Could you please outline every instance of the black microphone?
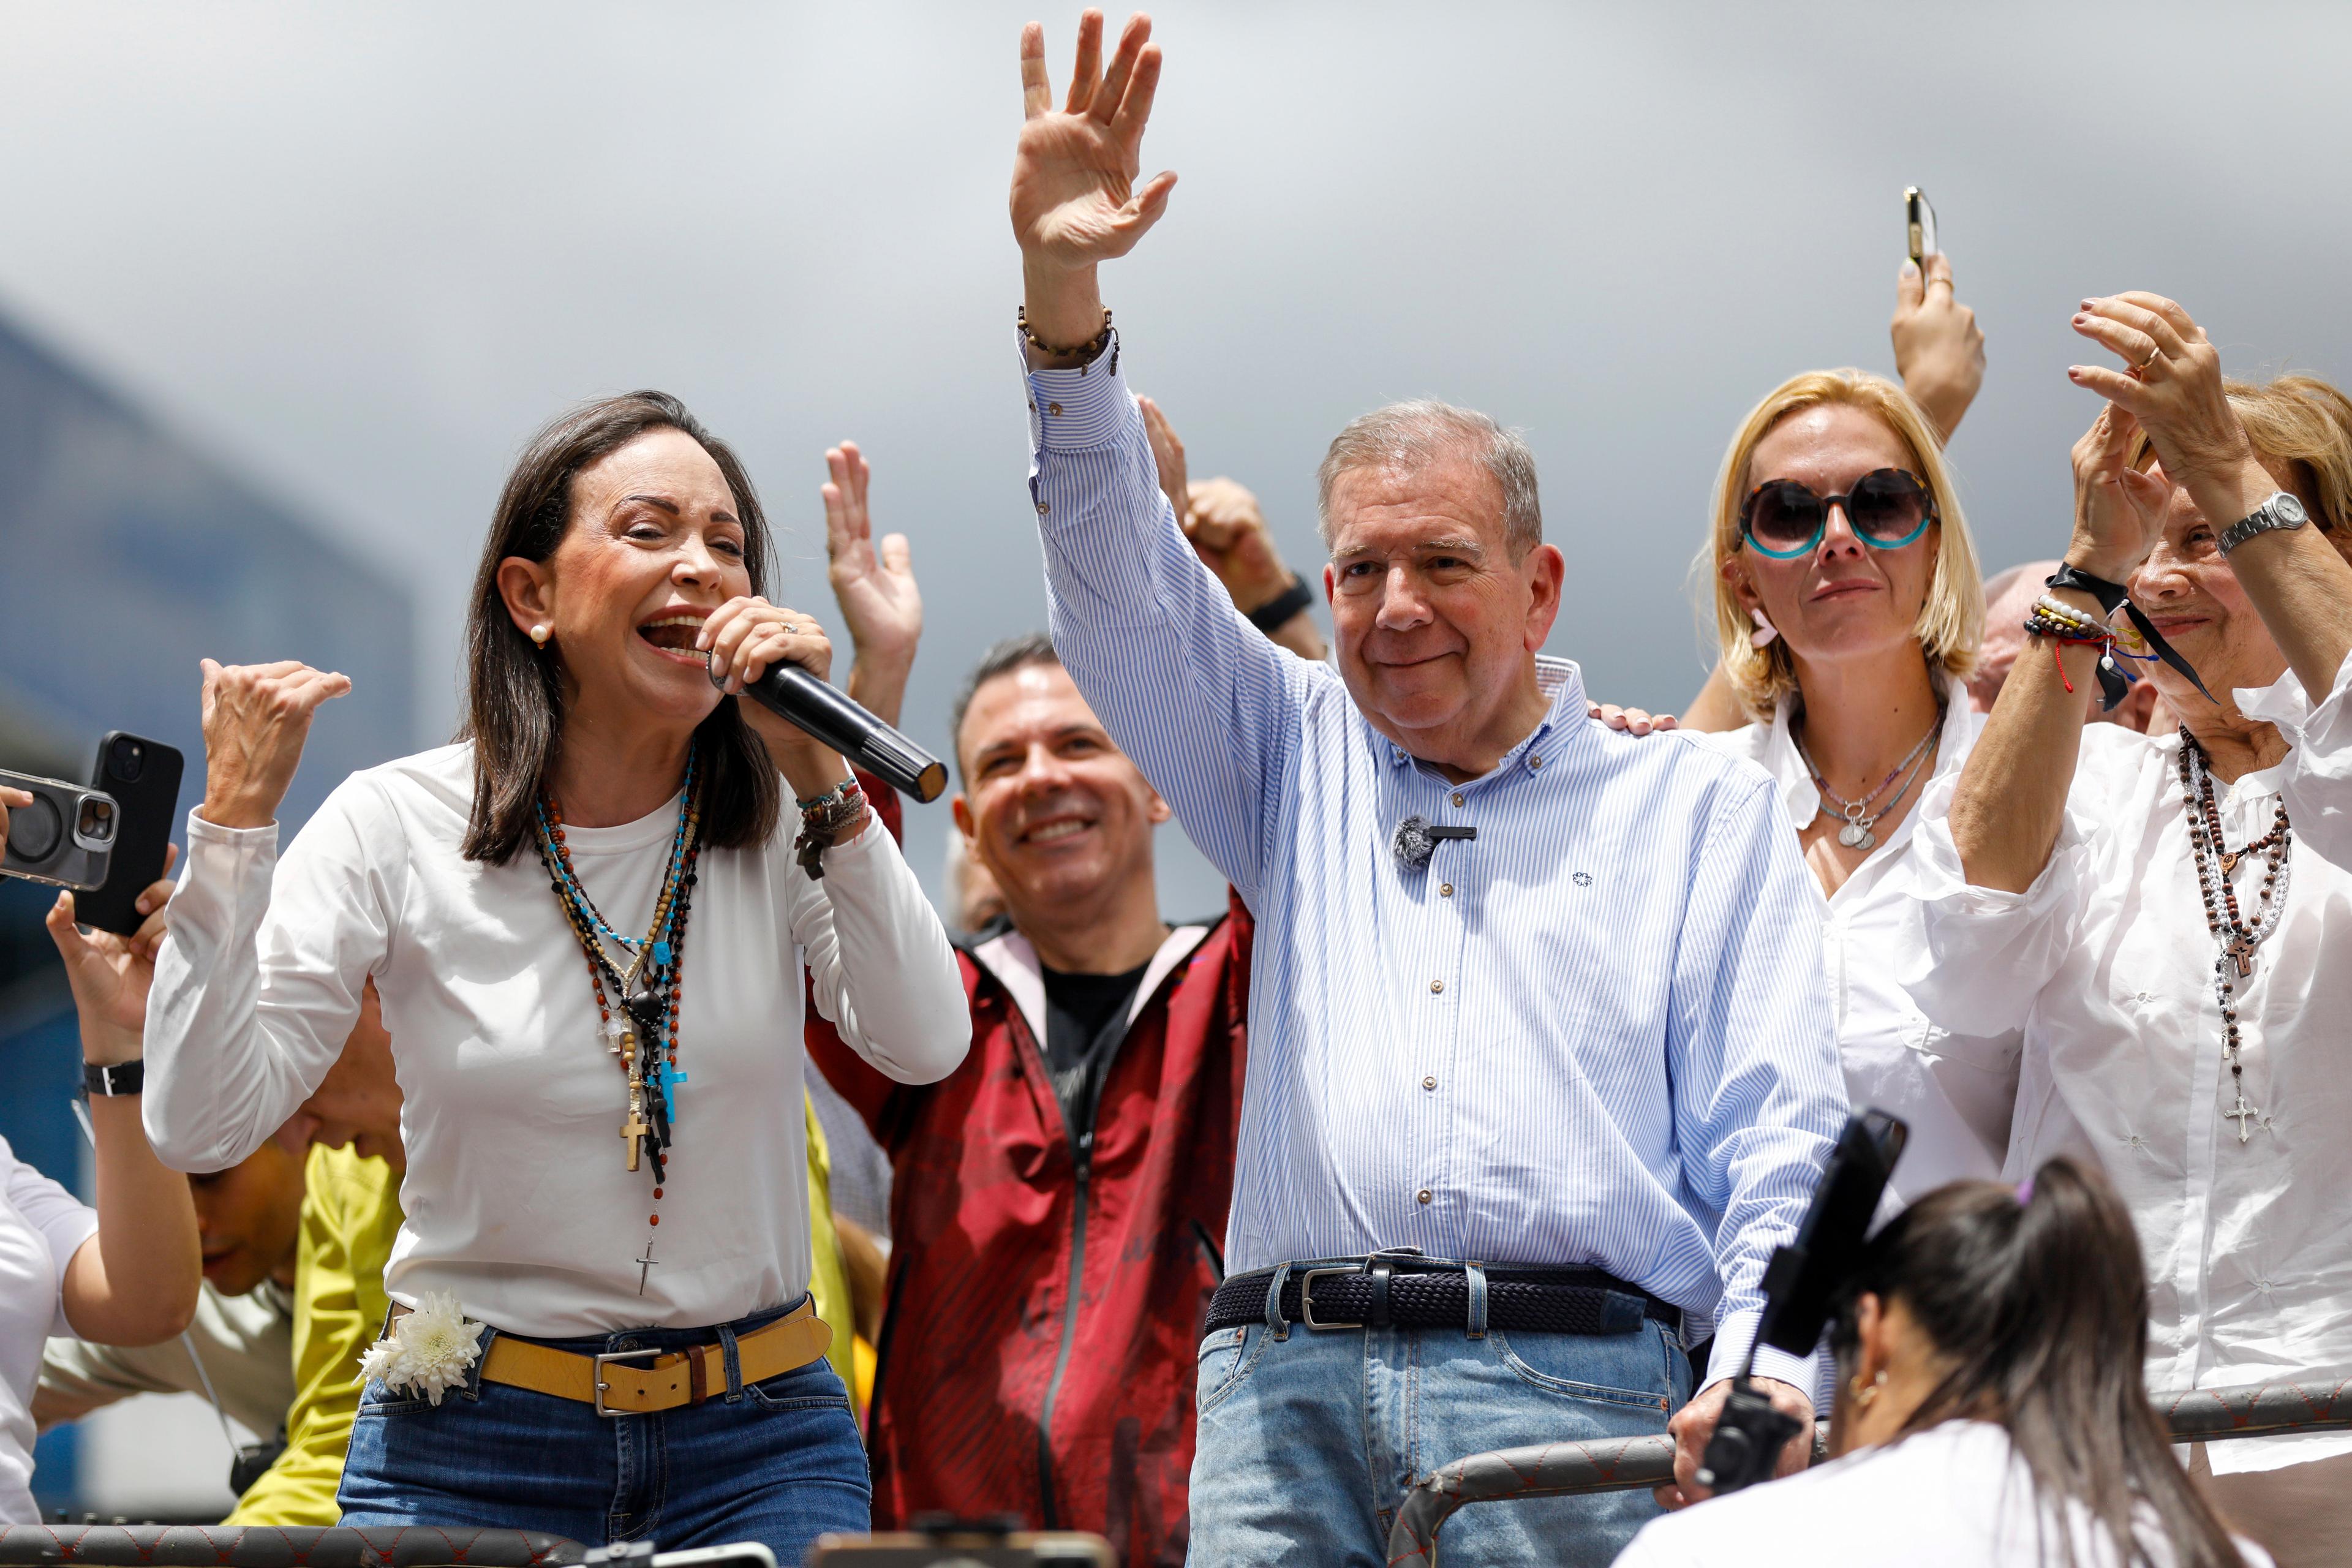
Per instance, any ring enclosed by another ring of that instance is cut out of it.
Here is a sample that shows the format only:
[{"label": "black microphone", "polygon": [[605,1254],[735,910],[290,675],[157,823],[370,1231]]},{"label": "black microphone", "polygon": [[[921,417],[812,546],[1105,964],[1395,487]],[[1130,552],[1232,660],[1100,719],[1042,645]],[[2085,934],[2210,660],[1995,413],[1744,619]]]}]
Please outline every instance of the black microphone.
[{"label": "black microphone", "polygon": [[933,802],[944,790],[948,777],[946,765],[839,690],[793,663],[781,662],[770,668],[759,679],[746,684],[743,694],[919,802]]}]

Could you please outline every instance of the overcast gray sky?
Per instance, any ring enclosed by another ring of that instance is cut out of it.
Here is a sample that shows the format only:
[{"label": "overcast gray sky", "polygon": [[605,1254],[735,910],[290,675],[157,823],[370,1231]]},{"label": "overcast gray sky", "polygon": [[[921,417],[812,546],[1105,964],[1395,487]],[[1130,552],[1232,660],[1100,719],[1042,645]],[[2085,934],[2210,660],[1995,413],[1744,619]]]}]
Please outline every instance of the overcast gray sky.
[{"label": "overcast gray sky", "polygon": [[[1441,395],[1526,427],[1541,464],[1549,532],[1573,563],[1553,644],[1609,699],[1675,706],[1703,672],[1683,582],[1721,448],[1739,414],[1784,374],[1824,363],[1884,367],[1905,184],[1923,184],[1990,345],[1986,393],[1952,447],[1989,565],[2055,552],[2068,520],[2066,448],[2095,410],[2062,374],[2080,354],[2065,321],[2083,293],[2156,287],[2184,300],[2242,371],[2294,366],[2352,377],[2352,313],[2340,287],[2352,226],[2346,90],[2352,9],[2342,6],[1175,5],[1155,11],[1168,62],[1144,160],[1182,175],[1167,219],[1108,279],[1135,385],[1160,397],[1191,445],[1195,476],[1225,471],[1259,490],[1295,563],[1313,566],[1312,468],[1345,418],[1392,397]],[[1044,618],[1010,324],[1019,279],[1004,213],[1022,20],[1043,16],[1059,86],[1076,10],[974,0],[925,6],[545,3],[163,6],[14,4],[0,66],[0,306],[414,586],[420,617],[422,730],[386,752],[446,734],[464,593],[496,489],[517,447],[547,416],[577,398],[651,384],[677,392],[743,450],[785,535],[784,598],[822,611],[821,448],[855,435],[872,455],[879,525],[910,533],[930,616],[907,728],[939,745],[954,681],[989,640]],[[1215,907],[1216,884],[1171,830],[1164,902],[1185,912]],[[941,807],[914,813],[912,858],[932,879],[947,823]]]}]

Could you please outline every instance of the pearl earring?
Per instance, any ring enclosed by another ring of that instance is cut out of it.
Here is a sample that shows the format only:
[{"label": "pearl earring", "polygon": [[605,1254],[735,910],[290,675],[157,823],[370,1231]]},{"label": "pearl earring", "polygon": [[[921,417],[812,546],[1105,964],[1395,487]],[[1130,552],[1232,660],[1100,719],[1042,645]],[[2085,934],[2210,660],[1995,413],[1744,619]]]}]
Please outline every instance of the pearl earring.
[{"label": "pearl earring", "polygon": [[529,635],[534,643],[542,647],[548,642],[552,627],[547,623],[542,622],[532,626]]}]

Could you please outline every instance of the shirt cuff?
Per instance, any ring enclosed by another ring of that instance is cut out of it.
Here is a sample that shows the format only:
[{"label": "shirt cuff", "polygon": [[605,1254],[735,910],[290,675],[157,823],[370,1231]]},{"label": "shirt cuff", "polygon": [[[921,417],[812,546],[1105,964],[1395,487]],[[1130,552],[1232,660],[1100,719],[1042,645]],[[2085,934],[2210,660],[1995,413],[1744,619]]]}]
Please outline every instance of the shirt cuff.
[{"label": "shirt cuff", "polygon": [[[1707,1367],[1697,1386],[1700,1391],[1736,1375],[1760,1325],[1760,1309],[1729,1315],[1717,1323]],[[1752,1375],[1784,1382],[1812,1399],[1818,1384],[1820,1351],[1800,1357],[1769,1346],[1758,1347]],[[1826,1413],[1816,1411],[1816,1418]]]},{"label": "shirt cuff", "polygon": [[1040,369],[1028,367],[1026,342],[1021,339],[1020,351],[1027,384],[1033,448],[1038,453],[1090,450],[1115,445],[1125,424],[1141,419],[1118,370],[1119,350],[1115,339],[1111,348],[1084,367]]}]

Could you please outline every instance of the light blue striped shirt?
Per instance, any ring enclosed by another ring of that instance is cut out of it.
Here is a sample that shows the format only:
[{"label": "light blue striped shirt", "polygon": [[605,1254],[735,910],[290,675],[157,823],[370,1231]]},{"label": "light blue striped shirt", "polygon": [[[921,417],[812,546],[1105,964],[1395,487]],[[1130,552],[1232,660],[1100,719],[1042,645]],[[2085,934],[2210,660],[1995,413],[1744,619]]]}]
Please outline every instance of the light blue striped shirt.
[{"label": "light blue striped shirt", "polygon": [[[1601,1268],[1684,1309],[1693,1342],[1716,1322],[1715,1373],[1727,1376],[1754,1334],[1760,1276],[1772,1248],[1791,1237],[1847,1109],[1820,961],[1820,903],[1770,780],[1759,767],[1671,735],[1635,739],[1590,721],[1575,665],[1539,660],[1549,713],[1489,774],[1455,786],[1372,730],[1333,670],[1278,649],[1249,626],[1185,541],[1160,490],[1139,410],[1109,359],[1078,370],[1031,372],[1034,501],[1043,531],[1055,644],[1096,712],[1256,915],[1248,1061],[1227,1252],[1235,1270],[1410,1245],[1440,1258]],[[1389,849],[1397,823],[1412,814],[1478,829],[1475,840],[1442,842],[1425,873],[1404,870]],[[1811,1390],[1807,1363],[1765,1350],[1757,1370]]]}]

